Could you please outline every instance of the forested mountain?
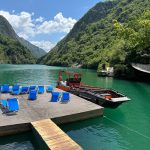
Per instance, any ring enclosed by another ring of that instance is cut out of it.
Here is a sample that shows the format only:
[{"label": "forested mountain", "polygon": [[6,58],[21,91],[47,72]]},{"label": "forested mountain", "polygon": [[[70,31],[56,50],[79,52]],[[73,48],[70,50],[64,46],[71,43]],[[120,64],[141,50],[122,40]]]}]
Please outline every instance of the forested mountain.
[{"label": "forested mountain", "polygon": [[24,49],[27,49],[32,53],[33,57],[38,58],[46,54],[47,53],[43,50],[34,45],[27,41],[22,38],[19,37],[15,32],[12,27],[6,19],[5,17],[4,19],[4,17],[0,15],[0,34],[3,35],[5,35],[3,36],[8,38],[6,39],[12,38],[9,40],[14,40],[18,42],[20,42],[21,45],[27,48]]},{"label": "forested mountain", "polygon": [[32,56],[31,52],[25,47],[21,45],[18,41],[8,37],[9,36],[5,36],[1,34],[0,35],[0,64],[4,63],[15,64],[29,64],[36,63],[36,59]]},{"label": "forested mountain", "polygon": [[30,51],[19,42],[17,38],[18,38],[17,34],[15,32],[12,27],[6,19],[2,16],[0,16],[0,63],[5,63],[20,64],[31,63],[35,63],[36,61],[35,57],[32,55]]},{"label": "forested mountain", "polygon": [[54,47],[49,53],[38,60],[39,63],[50,65],[66,66],[70,66],[74,64],[81,64],[82,67],[96,69],[101,70],[103,66],[113,66],[115,70],[116,75],[128,74],[129,70],[129,65],[133,62],[146,63],[150,63],[150,0],[115,0],[113,1],[109,1],[101,2],[87,12],[75,25],[69,34]]}]

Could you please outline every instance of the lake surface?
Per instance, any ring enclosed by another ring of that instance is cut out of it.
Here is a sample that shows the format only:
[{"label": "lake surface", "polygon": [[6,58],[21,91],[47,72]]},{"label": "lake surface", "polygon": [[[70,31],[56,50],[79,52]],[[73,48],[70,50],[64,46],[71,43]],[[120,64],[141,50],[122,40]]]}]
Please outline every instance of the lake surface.
[{"label": "lake surface", "polygon": [[35,150],[40,150],[40,149],[36,143],[36,142],[32,133],[30,132],[26,132],[28,133],[19,134],[10,136],[0,137],[0,150],[32,150],[37,149]]},{"label": "lake surface", "polygon": [[[93,85],[99,87],[112,88],[121,92],[131,98],[131,101],[123,104],[115,109],[104,109],[104,116],[74,123],[63,125],[61,127],[64,131],[78,143],[86,150],[146,150],[150,150],[150,84],[137,82],[134,82],[109,78],[99,78],[94,70],[80,69],[73,69],[57,67],[53,67],[41,65],[0,65],[0,84],[8,83],[11,84],[19,84],[23,85],[36,84],[50,84],[54,86],[56,85],[59,70],[63,69],[68,70],[74,70],[82,74],[82,81],[88,84]],[[11,143],[9,138],[2,142],[0,141],[0,150],[2,145],[4,150],[6,145],[7,147],[7,143]],[[30,139],[26,146],[28,147],[28,143],[31,147],[30,143],[34,147]],[[26,135],[22,135],[23,137]]]}]

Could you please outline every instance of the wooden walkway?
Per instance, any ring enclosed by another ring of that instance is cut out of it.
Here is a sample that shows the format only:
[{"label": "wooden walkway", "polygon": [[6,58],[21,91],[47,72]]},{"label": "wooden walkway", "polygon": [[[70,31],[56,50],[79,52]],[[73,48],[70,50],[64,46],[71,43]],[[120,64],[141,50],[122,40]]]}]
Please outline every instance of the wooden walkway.
[{"label": "wooden walkway", "polygon": [[31,123],[33,127],[38,133],[43,140],[45,142],[49,149],[54,150],[82,150],[82,148],[76,143],[66,134],[53,122],[49,119],[45,119],[43,120],[32,122]]}]

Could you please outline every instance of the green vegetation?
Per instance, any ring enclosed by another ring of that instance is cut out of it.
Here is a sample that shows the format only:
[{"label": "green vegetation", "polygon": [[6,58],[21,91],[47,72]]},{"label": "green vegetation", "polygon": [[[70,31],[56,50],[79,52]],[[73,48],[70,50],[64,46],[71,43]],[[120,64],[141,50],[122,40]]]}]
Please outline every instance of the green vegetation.
[{"label": "green vegetation", "polygon": [[48,65],[69,66],[76,64],[81,64],[85,68],[89,68],[96,69],[99,71],[101,70],[103,65],[110,66],[114,67],[116,76],[125,76],[130,74],[131,76],[130,63],[134,62],[145,63],[150,63],[150,8],[150,4],[149,0],[115,0],[113,1],[100,2],[79,20],[69,34],[52,49],[47,55],[43,57],[38,60],[39,63],[43,63]]},{"label": "green vegetation", "polygon": [[[46,54],[46,52],[40,48],[23,39],[24,38],[21,38],[17,35],[8,21],[4,17],[0,15],[0,34],[6,36],[10,39],[16,40],[16,41],[20,42],[21,45],[27,48],[24,49],[28,49],[31,53],[30,56],[32,53],[33,57],[38,58]],[[27,62],[29,61],[24,61]]]},{"label": "green vegetation", "polygon": [[0,34],[0,63],[4,63],[17,64],[30,64],[35,63],[35,58],[34,58],[29,50],[20,44],[21,43],[8,37]]},{"label": "green vegetation", "polygon": [[[112,61],[110,57],[110,63],[116,68],[116,75],[120,75],[121,73],[128,74],[132,72],[128,72],[129,70],[129,64],[133,62],[136,63],[141,63],[150,64],[150,21],[150,11],[145,11],[141,16],[136,19],[129,22],[130,23],[124,24],[124,25],[116,21],[114,21],[114,26],[116,30],[117,37],[115,41],[114,45],[121,45],[120,52],[117,54],[115,54],[119,48],[116,49],[112,55],[113,57]],[[114,62],[114,58],[117,62],[114,63]],[[119,73],[118,74],[118,69],[121,72]],[[119,63],[119,67],[118,65]]]}]

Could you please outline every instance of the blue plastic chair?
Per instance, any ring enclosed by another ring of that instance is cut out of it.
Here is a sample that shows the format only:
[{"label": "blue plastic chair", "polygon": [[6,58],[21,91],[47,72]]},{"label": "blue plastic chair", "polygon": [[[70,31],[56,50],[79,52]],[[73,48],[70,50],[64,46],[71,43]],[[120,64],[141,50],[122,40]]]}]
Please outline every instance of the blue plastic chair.
[{"label": "blue plastic chair", "polygon": [[47,92],[51,92],[55,89],[51,86],[47,86],[46,90]]},{"label": "blue plastic chair", "polygon": [[38,86],[38,92],[39,94],[43,94],[45,90],[44,91],[44,86]]},{"label": "blue plastic chair", "polygon": [[2,93],[6,93],[10,92],[9,85],[7,84],[3,85],[2,84],[1,91]]},{"label": "blue plastic chair", "polygon": [[28,99],[31,100],[36,100],[37,98],[37,91],[36,90],[32,90],[29,92],[29,96]]},{"label": "blue plastic chair", "polygon": [[59,101],[60,95],[61,95],[60,92],[52,92],[51,101],[51,102],[55,102]]},{"label": "blue plastic chair", "polygon": [[29,92],[32,90],[36,90],[36,86],[33,85],[29,87]]},{"label": "blue plastic chair", "polygon": [[22,86],[20,90],[20,94],[24,94],[28,93],[29,89],[29,87],[23,86]]},{"label": "blue plastic chair", "polygon": [[61,102],[63,103],[67,103],[70,99],[70,93],[66,92],[62,92]]},{"label": "blue plastic chair", "polygon": [[7,100],[7,106],[8,112],[17,112],[19,109],[19,103],[17,99],[18,98],[10,98],[8,99]]},{"label": "blue plastic chair", "polygon": [[7,100],[0,100],[0,103],[3,108],[6,108],[7,106]]},{"label": "blue plastic chair", "polygon": [[20,92],[19,85],[13,85],[12,90],[12,94],[14,95],[18,95]]}]

